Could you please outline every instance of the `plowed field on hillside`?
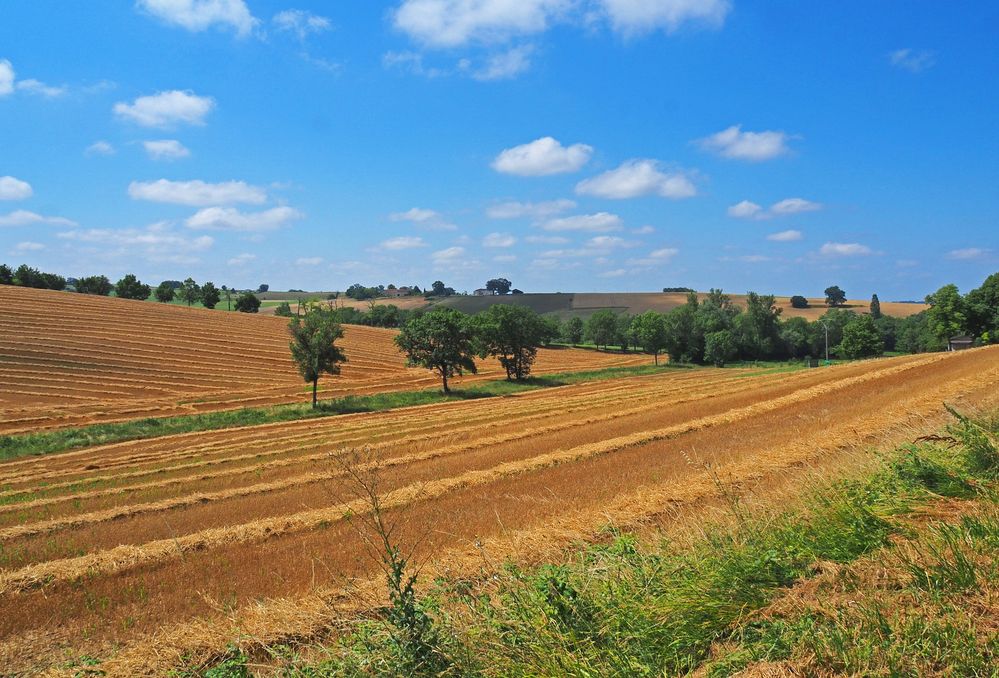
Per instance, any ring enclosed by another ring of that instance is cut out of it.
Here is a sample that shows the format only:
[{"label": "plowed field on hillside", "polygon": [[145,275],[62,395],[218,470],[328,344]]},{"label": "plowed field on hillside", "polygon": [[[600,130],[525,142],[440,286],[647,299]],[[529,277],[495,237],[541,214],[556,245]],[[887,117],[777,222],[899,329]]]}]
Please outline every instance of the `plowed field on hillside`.
[{"label": "plowed field on hillside", "polygon": [[[0,434],[148,417],[174,416],[199,412],[307,401],[307,390],[289,357],[287,319],[189,308],[170,305],[0,285]],[[428,370],[408,368],[393,342],[394,330],[348,325],[342,344],[349,360],[338,377],[324,377],[320,383],[322,397],[429,388],[439,383]],[[648,357],[569,349],[540,351],[535,370],[538,374],[647,363]],[[482,361],[479,375],[464,381],[500,378],[503,374],[496,360]]]},{"label": "plowed field on hillside", "polygon": [[367,448],[362,464],[381,464],[381,495],[390,517],[406,517],[397,537],[405,548],[418,543],[417,558],[430,560],[424,575],[464,576],[505,558],[529,560],[578,538],[589,538],[608,522],[623,526],[717,494],[723,486],[744,488],[861,445],[884,444],[939,425],[942,401],[971,406],[999,401],[999,346],[962,352],[884,359],[790,373],[729,369],[665,370],[660,374],[568,386],[506,397],[133,441],[0,464],[0,661],[7,671],[35,671],[81,654],[99,657],[109,675],[162,674],[182,658],[222,650],[234,639],[307,639],[326,630],[347,593],[377,582],[377,568],[343,514],[365,511],[364,503],[342,504],[343,480],[328,453],[345,448]]}]

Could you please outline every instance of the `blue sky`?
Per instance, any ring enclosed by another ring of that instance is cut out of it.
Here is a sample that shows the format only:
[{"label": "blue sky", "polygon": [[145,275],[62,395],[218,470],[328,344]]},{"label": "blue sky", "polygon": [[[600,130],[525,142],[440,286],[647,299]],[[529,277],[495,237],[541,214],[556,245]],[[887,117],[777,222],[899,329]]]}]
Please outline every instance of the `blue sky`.
[{"label": "blue sky", "polygon": [[967,290],[999,267],[999,6],[995,2],[798,2],[727,0],[350,0],[335,3],[297,0],[153,0],[68,3],[57,0],[6,0],[0,8],[0,260],[71,275],[136,273],[149,282],[189,276],[239,287],[268,283],[272,288],[341,289],[354,282],[427,285],[436,279],[469,291],[500,275],[526,291],[652,291],[671,286],[814,295],[837,283],[853,298],[917,299],[950,281]]}]

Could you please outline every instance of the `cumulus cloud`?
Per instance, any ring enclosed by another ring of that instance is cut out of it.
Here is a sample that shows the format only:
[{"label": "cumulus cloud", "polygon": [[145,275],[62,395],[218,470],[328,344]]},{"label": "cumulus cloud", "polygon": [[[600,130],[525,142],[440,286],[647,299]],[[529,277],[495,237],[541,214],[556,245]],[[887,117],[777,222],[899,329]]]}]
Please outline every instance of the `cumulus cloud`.
[{"label": "cumulus cloud", "polygon": [[976,247],[969,248],[957,249],[949,251],[946,255],[948,259],[957,260],[969,260],[982,258],[986,256],[990,253],[990,250]]},{"label": "cumulus cloud", "polygon": [[29,241],[23,241],[14,246],[14,252],[20,253],[43,250],[45,249],[45,245],[41,243]]},{"label": "cumulus cloud", "polygon": [[17,80],[15,71],[11,62],[5,59],[0,59],[0,97],[8,95],[18,91],[47,98],[55,98],[66,94],[68,88],[64,86],[51,86],[35,79]]},{"label": "cumulus cloud", "polygon": [[483,240],[483,246],[489,248],[506,248],[511,247],[516,244],[517,240],[513,235],[506,233],[493,232],[487,235]]},{"label": "cumulus cloud", "polygon": [[432,254],[432,258],[435,264],[450,262],[462,259],[465,255],[465,248],[458,246],[451,247],[436,251]]},{"label": "cumulus cloud", "polygon": [[449,222],[438,212],[434,210],[424,208],[414,207],[406,211],[391,213],[388,217],[390,221],[397,222],[409,222],[431,230],[456,230],[457,226]]},{"label": "cumulus cloud", "polygon": [[889,60],[893,66],[907,70],[913,73],[919,73],[930,68],[935,65],[936,61],[935,55],[932,51],[926,50],[918,50],[910,48],[904,48],[892,51],[889,55]]},{"label": "cumulus cloud", "polygon": [[151,261],[178,263],[194,263],[199,261],[198,254],[212,247],[214,240],[211,236],[191,237],[182,233],[176,233],[168,222],[160,222],[141,229],[98,229],[78,230],[59,233],[57,237],[85,245],[99,246],[101,255],[105,257],[130,257],[141,256]]},{"label": "cumulus cloud", "polygon": [[273,17],[273,24],[280,31],[293,32],[299,39],[304,41],[309,35],[325,32],[332,28],[332,22],[327,17],[319,16],[307,11],[291,9],[280,12]]},{"label": "cumulus cloud", "polygon": [[235,30],[238,35],[243,36],[248,35],[259,21],[253,16],[243,0],[138,0],[136,6],[170,25],[177,26],[193,32],[200,32],[215,26],[228,27]]},{"label": "cumulus cloud", "polygon": [[175,160],[185,158],[190,156],[190,150],[177,140],[167,139],[169,140],[148,140],[142,142],[147,155],[154,160]]},{"label": "cumulus cloud", "polygon": [[131,103],[119,102],[114,105],[113,112],[120,118],[145,127],[171,127],[179,124],[198,125],[205,125],[205,118],[215,107],[215,100],[211,97],[199,96],[190,91],[172,90],[137,98]]},{"label": "cumulus cloud", "polygon": [[601,212],[592,214],[580,215],[550,219],[541,226],[545,231],[572,231],[595,232],[607,232],[621,230],[623,223],[618,215],[605,212]]},{"label": "cumulus cloud", "polygon": [[727,210],[728,217],[758,220],[764,220],[782,216],[786,216],[821,210],[823,204],[796,197],[782,200],[775,203],[766,209],[751,201],[745,200],[731,206]]},{"label": "cumulus cloud", "polygon": [[632,229],[631,233],[638,235],[645,235],[650,234],[655,232],[655,228],[650,225],[645,225],[638,228]]},{"label": "cumulus cloud", "polygon": [[529,235],[525,239],[527,242],[535,244],[565,244],[569,242],[569,239],[561,236]]},{"label": "cumulus cloud", "polygon": [[113,155],[116,151],[112,144],[104,140],[98,140],[85,149],[85,154],[89,156],[99,155],[106,156]]},{"label": "cumulus cloud", "polygon": [[266,192],[262,188],[250,185],[242,181],[233,181],[218,183],[207,183],[201,180],[185,181],[172,181],[164,179],[150,182],[140,182],[134,181],[129,184],[128,191],[129,196],[134,199],[191,206],[203,206],[241,203],[260,204],[266,201]]},{"label": "cumulus cloud", "polygon": [[566,199],[532,203],[511,201],[497,204],[490,206],[486,209],[487,216],[493,219],[508,219],[525,218],[541,219],[555,215],[576,207],[576,202]]},{"label": "cumulus cloud", "polygon": [[[528,70],[531,64],[530,57],[533,51],[533,47],[529,45],[522,45],[487,57],[483,66],[470,72],[473,78],[482,81],[489,81],[513,78]],[[463,71],[471,68],[469,61],[462,61]]]},{"label": "cumulus cloud", "polygon": [[0,96],[6,96],[14,92],[15,73],[12,65],[9,60],[4,59],[0,61]]},{"label": "cumulus cloud", "polygon": [[611,199],[624,199],[650,195],[655,195],[675,200],[696,196],[696,188],[688,175],[679,171],[661,171],[658,161],[645,159],[633,159],[623,163],[617,168],[580,182],[576,185],[576,193]]},{"label": "cumulus cloud", "polygon": [[498,172],[522,176],[542,176],[579,171],[589,160],[593,151],[592,147],[578,142],[565,148],[559,141],[547,135],[529,143],[503,150],[493,161],[492,166]]},{"label": "cumulus cloud", "polygon": [[305,217],[302,213],[290,207],[280,206],[259,212],[249,213],[242,212],[233,207],[211,207],[200,210],[186,220],[184,225],[193,229],[202,229],[259,232],[278,229]]},{"label": "cumulus cloud", "polygon": [[788,146],[791,136],[782,131],[766,131],[756,132],[742,131],[741,125],[735,125],[698,141],[701,147],[725,158],[756,162],[768,160],[787,154],[790,150]]},{"label": "cumulus cloud", "polygon": [[29,183],[11,176],[2,176],[0,179],[0,200],[23,200],[33,196],[33,189]]},{"label": "cumulus cloud", "polygon": [[227,265],[235,267],[245,266],[256,259],[256,255],[249,253],[242,253],[227,260]]},{"label": "cumulus cloud", "polygon": [[694,23],[713,28],[720,28],[731,9],[731,2],[727,0],[600,0],[599,2],[611,26],[617,31],[626,35],[641,34],[661,30],[671,34],[687,23]]},{"label": "cumulus cloud", "polygon": [[824,256],[865,256],[873,253],[869,247],[858,243],[844,243],[826,242],[820,249],[820,254]]},{"label": "cumulus cloud", "polygon": [[767,236],[767,240],[778,242],[789,242],[798,241],[803,238],[802,231],[791,229],[770,234]]},{"label": "cumulus cloud", "polygon": [[395,251],[426,247],[427,243],[420,237],[406,236],[399,236],[382,241],[379,245],[381,249]]},{"label": "cumulus cloud", "polygon": [[67,227],[74,227],[78,224],[71,220],[61,217],[46,216],[25,210],[17,210],[5,215],[0,215],[0,227],[18,227],[38,224]]}]

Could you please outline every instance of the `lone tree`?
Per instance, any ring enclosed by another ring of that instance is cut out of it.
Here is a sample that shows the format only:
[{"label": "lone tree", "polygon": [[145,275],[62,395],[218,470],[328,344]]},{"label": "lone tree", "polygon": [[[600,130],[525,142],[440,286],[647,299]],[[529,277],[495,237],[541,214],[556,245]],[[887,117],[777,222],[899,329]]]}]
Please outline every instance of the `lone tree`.
[{"label": "lone tree", "polygon": [[595,312],[586,323],[586,335],[596,346],[604,348],[615,343],[618,336],[618,327],[616,314],[612,311],[608,309],[603,309]]},{"label": "lone tree", "polygon": [[237,299],[235,305],[235,310],[239,312],[248,313],[257,313],[261,304],[260,300],[252,292],[246,291],[241,294]]},{"label": "lone tree", "polygon": [[498,278],[487,281],[486,285],[486,289],[495,294],[501,295],[505,295],[509,293],[512,286],[512,282],[504,278]]},{"label": "lone tree", "polygon": [[653,354],[655,363],[657,366],[659,354],[665,349],[669,340],[669,331],[664,315],[651,310],[635,316],[632,321],[632,325],[638,344],[642,346],[645,352]]},{"label": "lone tree", "polygon": [[174,299],[175,293],[175,287],[168,281],[164,281],[155,289],[155,297],[159,302],[166,303],[170,302]]},{"label": "lone tree", "polygon": [[477,373],[477,368],[474,359],[475,331],[469,316],[452,308],[439,308],[422,315],[414,317],[405,324],[395,339],[397,345],[406,355],[411,366],[420,366],[437,372],[442,377],[443,393],[450,394],[448,379],[466,372]]},{"label": "lone tree", "polygon": [[126,275],[115,284],[115,293],[117,297],[126,299],[143,300],[147,299],[150,295],[151,289],[149,285],[144,284],[139,281],[135,275],[130,273]]},{"label": "lone tree", "polygon": [[317,408],[317,397],[318,381],[322,374],[338,375],[340,371],[340,363],[347,362],[346,354],[334,343],[343,336],[343,330],[335,318],[335,312],[321,309],[317,309],[308,313],[302,318],[293,318],[289,324],[289,331],[292,337],[290,350],[299,372],[305,381],[312,383],[312,407]]},{"label": "lone tree", "polygon": [[807,298],[800,295],[795,295],[790,298],[790,303],[793,308],[797,309],[801,309],[808,308],[809,304]]},{"label": "lone tree", "polygon": [[882,317],[882,314],[879,300],[877,294],[873,294],[870,304],[870,314],[872,318],[876,320]]},{"label": "lone tree", "polygon": [[189,277],[182,284],[179,290],[179,295],[180,299],[186,302],[188,306],[192,306],[193,304],[201,299],[201,288],[193,279]]},{"label": "lone tree", "polygon": [[105,275],[96,275],[81,278],[77,281],[76,288],[77,292],[85,294],[108,296],[114,287]]},{"label": "lone tree", "polygon": [[516,379],[521,380],[528,376],[535,360],[538,349],[549,335],[549,329],[544,321],[538,314],[528,307],[496,304],[474,318],[478,328],[481,358],[489,355],[497,357],[505,369],[508,380]]},{"label": "lone tree", "polygon": [[834,285],[825,289],[826,300],[827,306],[840,306],[844,304],[846,300],[845,292],[838,286]]},{"label": "lone tree", "polygon": [[202,286],[201,293],[201,299],[204,307],[210,309],[214,309],[222,297],[219,290],[213,283],[209,281]]},{"label": "lone tree", "polygon": [[574,346],[578,345],[582,342],[584,335],[584,322],[579,316],[574,316],[566,322],[565,326],[564,337],[567,342]]}]

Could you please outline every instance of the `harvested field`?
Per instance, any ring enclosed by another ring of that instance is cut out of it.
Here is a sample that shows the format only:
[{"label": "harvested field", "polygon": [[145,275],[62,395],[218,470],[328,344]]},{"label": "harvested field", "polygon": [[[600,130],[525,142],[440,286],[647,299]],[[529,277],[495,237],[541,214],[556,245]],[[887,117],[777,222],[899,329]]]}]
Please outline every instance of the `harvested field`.
[{"label": "harvested field", "polygon": [[[179,306],[5,286],[0,288],[0,434],[150,417],[164,417],[216,410],[304,402],[308,396],[288,353],[287,319],[185,308]],[[436,387],[438,380],[427,370],[408,368],[393,343],[394,330],[349,325],[342,341],[349,360],[339,377],[325,377],[320,381],[321,398]],[[535,371],[539,374],[647,363],[648,357],[568,349],[540,351]],[[495,360],[483,361],[480,374],[463,381],[499,378],[504,374]]]},{"label": "harvested field", "polygon": [[511,396],[133,441],[0,464],[0,659],[7,671],[35,672],[84,654],[101,658],[108,675],[162,675],[183,657],[198,658],[222,650],[237,637],[265,642],[316,637],[326,632],[337,615],[358,605],[358,591],[378,590],[377,570],[355,531],[343,520],[342,477],[327,455],[341,448],[368,448],[360,464],[380,464],[382,498],[390,515],[407,519],[397,536],[405,547],[419,543],[418,558],[429,558],[424,576],[474,576],[506,558],[528,561],[550,556],[576,539],[593,537],[605,524],[633,525],[712,497],[727,487],[739,489],[789,476],[796,469],[866,445],[887,444],[939,425],[942,401],[968,406],[999,403],[999,346],[967,351],[866,361],[792,373],[741,369],[665,370],[660,374],[573,385]]}]

